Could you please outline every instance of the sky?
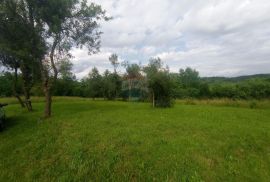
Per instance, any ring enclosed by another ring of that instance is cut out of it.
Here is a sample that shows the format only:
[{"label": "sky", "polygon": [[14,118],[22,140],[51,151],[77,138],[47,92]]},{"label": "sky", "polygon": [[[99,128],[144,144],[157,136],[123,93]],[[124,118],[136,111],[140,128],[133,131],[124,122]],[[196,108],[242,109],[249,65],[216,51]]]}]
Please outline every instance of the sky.
[{"label": "sky", "polygon": [[89,0],[89,2],[94,2],[101,5],[113,19],[108,22],[101,23],[101,30],[103,33],[101,39],[101,51],[97,54],[89,56],[86,49],[72,49],[74,69],[77,78],[82,78],[88,74],[91,69],[95,66],[102,72],[106,69],[112,70],[108,57],[113,53],[118,54],[120,61],[128,61],[131,63],[139,63],[146,66],[150,57],[160,57],[165,64],[169,66],[171,72],[178,72],[180,68],[190,67],[199,71],[201,76],[225,76],[229,77],[262,73],[270,73],[270,0],[141,0]]}]

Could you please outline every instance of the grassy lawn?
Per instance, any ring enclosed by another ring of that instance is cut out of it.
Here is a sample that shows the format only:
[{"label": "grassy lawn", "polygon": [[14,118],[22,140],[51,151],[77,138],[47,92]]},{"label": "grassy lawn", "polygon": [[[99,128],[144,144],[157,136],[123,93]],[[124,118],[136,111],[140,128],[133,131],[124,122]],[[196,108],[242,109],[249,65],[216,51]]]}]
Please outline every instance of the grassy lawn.
[{"label": "grassy lawn", "polygon": [[40,119],[44,103],[36,101],[33,105],[36,110],[32,113],[28,113],[20,108],[18,104],[11,104],[6,108],[6,112],[9,117],[6,130],[0,134],[0,181],[132,181],[269,181],[270,177],[270,107],[252,109],[239,106],[228,106],[194,103],[189,105],[179,101],[172,109],[152,109],[149,103],[137,103],[98,101],[74,98],[58,98],[54,104],[54,115],[51,119],[44,121]]}]

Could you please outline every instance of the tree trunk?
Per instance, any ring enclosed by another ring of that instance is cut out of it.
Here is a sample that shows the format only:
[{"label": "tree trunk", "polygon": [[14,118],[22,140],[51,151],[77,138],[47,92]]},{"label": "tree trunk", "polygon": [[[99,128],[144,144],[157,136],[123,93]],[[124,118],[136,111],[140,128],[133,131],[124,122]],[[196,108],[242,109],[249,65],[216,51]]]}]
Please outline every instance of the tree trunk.
[{"label": "tree trunk", "polygon": [[25,99],[25,103],[24,103],[28,111],[31,112],[32,110],[32,106],[30,98],[30,91],[32,86],[31,83],[31,78],[32,80],[30,73],[29,66],[28,68],[25,64],[27,63],[23,63],[21,66],[22,75],[23,79],[23,88]]},{"label": "tree trunk", "polygon": [[30,90],[31,88],[28,84],[26,80],[24,80],[25,84],[24,82],[24,91],[25,101],[25,105],[27,109],[29,112],[33,111],[31,102],[30,97]]},{"label": "tree trunk", "polygon": [[16,97],[22,108],[25,108],[25,104],[24,103],[20,97],[19,95],[14,95],[14,97]]},{"label": "tree trunk", "polygon": [[51,91],[49,78],[50,80],[49,76],[48,69],[45,64],[44,66],[41,61],[40,63],[40,66],[42,75],[42,79],[43,83],[42,83],[44,95],[45,97],[45,103],[44,114],[44,118],[49,118],[51,115],[51,108],[52,102]]},{"label": "tree trunk", "polygon": [[51,117],[52,109],[52,93],[51,95],[53,85],[57,79],[58,71],[54,61],[54,55],[56,47],[57,46],[59,37],[55,37],[50,54],[50,63],[52,67],[53,73],[53,77],[51,80],[49,74],[49,69],[45,67],[47,66],[42,65],[43,71],[43,87],[45,98],[45,102],[44,117],[47,118]]},{"label": "tree trunk", "polygon": [[16,66],[14,74],[13,87],[13,93],[14,97],[16,97],[22,108],[25,108],[25,105],[19,95],[17,91],[17,87],[18,77],[18,69]]},{"label": "tree trunk", "polygon": [[25,104],[29,112],[32,112],[33,111],[32,106],[31,100],[30,99],[30,95],[29,91],[26,91],[25,96]]},{"label": "tree trunk", "polygon": [[47,86],[44,88],[45,100],[45,104],[44,117],[47,118],[51,117],[51,113],[52,99],[50,88]]}]

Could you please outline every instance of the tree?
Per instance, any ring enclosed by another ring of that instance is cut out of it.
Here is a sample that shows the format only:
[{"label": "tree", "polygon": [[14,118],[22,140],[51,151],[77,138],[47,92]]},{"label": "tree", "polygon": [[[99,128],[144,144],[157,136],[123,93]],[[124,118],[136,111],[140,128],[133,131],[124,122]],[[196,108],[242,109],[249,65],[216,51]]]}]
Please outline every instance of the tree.
[{"label": "tree", "polygon": [[12,84],[13,96],[16,97],[20,104],[23,109],[25,106],[25,105],[21,98],[19,94],[18,85],[18,70],[20,67],[20,61],[18,60],[14,57],[10,55],[8,55],[2,52],[0,52],[0,63],[5,66],[5,67],[9,69],[14,70],[14,74]]},{"label": "tree", "polygon": [[12,81],[13,79],[13,75],[9,72],[2,72],[4,73],[0,73],[0,97],[9,97],[13,96],[13,90],[12,85],[13,85]]},{"label": "tree", "polygon": [[118,72],[117,71],[117,69],[119,65],[118,57],[117,54],[112,54],[109,58],[109,60],[114,68],[114,73]]},{"label": "tree", "polygon": [[202,84],[199,76],[199,73],[194,69],[188,67],[185,69],[180,69],[179,71],[178,78],[179,90],[178,95],[182,98],[189,97],[193,97],[197,98],[200,97],[201,94],[205,94],[203,93],[206,92],[206,85],[200,85]]},{"label": "tree", "polygon": [[126,75],[125,73],[124,77],[128,82],[128,96],[130,101],[131,99],[131,91],[133,88],[135,84],[136,79],[137,81],[138,83],[138,81],[142,76],[140,72],[141,69],[139,65],[137,64],[129,64],[127,61],[124,65],[124,66],[126,69]]},{"label": "tree", "polygon": [[173,103],[172,94],[172,87],[173,87],[172,83],[170,79],[169,73],[166,71],[158,71],[149,81],[149,87],[153,92],[153,98],[154,102],[153,106],[156,107],[171,107]]},{"label": "tree", "polygon": [[98,69],[95,66],[88,75],[88,78],[86,79],[88,87],[87,91],[88,91],[89,96],[93,98],[93,99],[97,97],[102,97],[102,88],[103,86],[102,77],[99,73]]},{"label": "tree", "polygon": [[88,50],[89,54],[99,52],[100,40],[99,22],[103,20],[108,20],[105,14],[101,7],[92,3],[88,4],[86,0],[45,0],[41,1],[31,0],[2,0],[0,6],[0,42],[1,48],[23,62],[20,67],[24,81],[24,87],[26,100],[27,105],[31,106],[29,100],[30,89],[32,85],[31,81],[33,77],[30,71],[34,69],[29,65],[37,65],[32,63],[38,61],[42,74],[43,88],[46,99],[44,117],[51,117],[52,89],[58,75],[56,61],[64,57],[69,54],[69,50],[74,46],[82,48],[84,45]]},{"label": "tree", "polygon": [[160,58],[151,58],[148,65],[144,68],[144,72],[146,73],[149,91],[150,91],[150,95],[152,99],[152,103],[153,107],[171,107],[173,103],[172,95],[173,91],[173,84],[169,74],[169,70],[162,67],[162,63]]},{"label": "tree", "polygon": [[121,78],[118,74],[117,71],[117,67],[119,66],[118,57],[116,54],[112,54],[109,58],[110,63],[111,63],[114,68],[114,72],[112,73],[110,73],[107,69],[104,73],[103,80],[103,94],[104,98],[106,98],[110,100],[112,100],[116,98],[120,95],[122,83],[122,79]]},{"label": "tree", "polygon": [[67,55],[72,47],[76,46],[81,48],[85,46],[88,50],[89,54],[98,52],[100,45],[100,37],[101,33],[99,30],[99,26],[98,22],[102,20],[109,20],[105,15],[105,11],[103,11],[101,7],[93,3],[92,2],[89,6],[86,0],[79,1],[77,0],[49,0],[45,1],[37,1],[36,4],[38,8],[38,14],[39,20],[43,22],[47,29],[44,27],[47,43],[49,48],[47,54],[47,59],[41,63],[43,75],[43,87],[46,100],[44,115],[46,117],[51,117],[51,112],[52,96],[51,91],[54,84],[57,79],[58,74],[58,70],[56,64],[57,59]]},{"label": "tree", "polygon": [[103,92],[104,98],[106,98],[110,100],[116,99],[120,94],[121,90],[122,82],[121,77],[116,73],[110,73],[107,69],[104,73],[103,80]]},{"label": "tree", "polygon": [[[30,98],[30,91],[33,85],[33,79],[35,74],[34,70],[37,70],[37,66],[36,61],[42,58],[43,54],[44,54],[45,44],[40,34],[40,23],[34,23],[32,1],[16,0],[2,0],[0,3],[0,49],[1,53],[12,57],[16,62],[19,67],[22,74],[23,82],[23,87],[25,98],[25,104],[30,112],[32,109]],[[16,65],[15,75],[18,68]],[[15,62],[11,64],[15,65]],[[16,75],[15,78],[16,81]]]},{"label": "tree", "polygon": [[199,76],[199,72],[198,72],[194,69],[188,67],[184,70],[185,69],[180,69],[179,74],[180,83],[182,84],[184,88],[191,88],[189,87],[198,88],[199,86],[200,79]]}]

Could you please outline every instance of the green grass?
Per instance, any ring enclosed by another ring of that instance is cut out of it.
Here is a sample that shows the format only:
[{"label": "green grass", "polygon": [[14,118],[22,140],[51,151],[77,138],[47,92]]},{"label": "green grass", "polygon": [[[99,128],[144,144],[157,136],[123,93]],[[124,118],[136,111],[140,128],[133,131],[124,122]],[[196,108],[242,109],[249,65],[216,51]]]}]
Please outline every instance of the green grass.
[{"label": "green grass", "polygon": [[[5,182],[12,181],[238,181],[269,181],[270,177],[270,111],[269,107],[251,109],[247,107],[216,106],[198,102],[190,105],[179,101],[172,109],[152,109],[148,103],[137,103],[98,101],[93,101],[89,99],[69,98],[56,98],[53,108],[54,114],[51,119],[44,121],[39,117],[42,115],[43,103],[39,98],[33,105],[35,110],[32,114],[23,110],[16,104],[9,105],[6,109],[8,118],[6,130],[0,134],[0,180]],[[10,102],[10,98],[4,101]]]}]

